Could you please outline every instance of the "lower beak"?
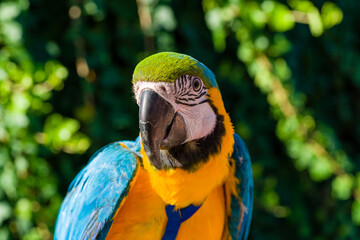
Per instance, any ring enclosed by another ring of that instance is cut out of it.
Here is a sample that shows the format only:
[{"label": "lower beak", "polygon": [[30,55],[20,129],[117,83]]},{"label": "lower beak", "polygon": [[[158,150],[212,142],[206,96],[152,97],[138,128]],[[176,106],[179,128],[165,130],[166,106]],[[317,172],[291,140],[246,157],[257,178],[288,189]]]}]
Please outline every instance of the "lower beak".
[{"label": "lower beak", "polygon": [[183,143],[186,139],[186,133],[184,119],[178,114],[177,114],[171,104],[153,90],[149,89],[146,89],[142,91],[140,98],[139,123],[141,137],[145,152],[151,163],[158,169],[163,169],[167,164],[160,157],[160,149],[167,149]]}]

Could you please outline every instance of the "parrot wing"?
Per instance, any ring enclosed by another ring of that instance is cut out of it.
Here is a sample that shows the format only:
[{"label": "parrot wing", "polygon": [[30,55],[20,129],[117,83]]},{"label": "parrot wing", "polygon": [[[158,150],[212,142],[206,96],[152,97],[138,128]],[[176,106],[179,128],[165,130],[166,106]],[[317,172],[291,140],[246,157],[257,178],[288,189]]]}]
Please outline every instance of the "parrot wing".
[{"label": "parrot wing", "polygon": [[253,179],[251,161],[248,151],[242,139],[236,134],[234,134],[234,141],[235,139],[234,149],[232,157],[235,161],[235,177],[241,181],[237,184],[237,188],[239,195],[237,196],[231,195],[231,216],[229,220],[229,227],[231,236],[233,240],[246,240],[248,236],[251,222],[253,207],[253,185],[254,187]]},{"label": "parrot wing", "polygon": [[78,174],[69,187],[68,192],[60,208],[56,224],[54,239],[59,240],[105,239],[113,220],[117,210],[126,197],[130,188],[130,184],[136,174],[138,166],[136,155],[140,156],[140,141],[139,137],[134,142],[128,141],[112,143],[104,147],[95,153],[91,158],[87,166]]}]

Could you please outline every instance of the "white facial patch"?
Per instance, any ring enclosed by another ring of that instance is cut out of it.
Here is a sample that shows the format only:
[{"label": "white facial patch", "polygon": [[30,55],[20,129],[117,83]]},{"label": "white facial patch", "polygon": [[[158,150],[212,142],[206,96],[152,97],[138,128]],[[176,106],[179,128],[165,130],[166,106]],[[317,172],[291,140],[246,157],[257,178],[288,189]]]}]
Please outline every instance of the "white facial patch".
[{"label": "white facial patch", "polygon": [[165,99],[174,106],[172,103],[171,98],[172,100],[172,95],[174,95],[174,92],[172,88],[172,84],[163,82],[139,82],[139,81],[135,83],[133,88],[136,100],[138,105],[139,105],[140,99],[141,94],[144,89],[151,89],[157,93]]},{"label": "white facial patch", "polygon": [[169,102],[177,113],[182,116],[186,124],[186,129],[185,129],[187,136],[186,142],[202,138],[210,134],[216,126],[216,115],[209,103],[209,100],[206,95],[208,91],[199,77],[187,75],[183,75],[177,79],[174,83],[158,82],[136,82],[134,86],[134,93],[138,106],[139,104],[141,93],[144,89],[151,89],[157,93]]}]

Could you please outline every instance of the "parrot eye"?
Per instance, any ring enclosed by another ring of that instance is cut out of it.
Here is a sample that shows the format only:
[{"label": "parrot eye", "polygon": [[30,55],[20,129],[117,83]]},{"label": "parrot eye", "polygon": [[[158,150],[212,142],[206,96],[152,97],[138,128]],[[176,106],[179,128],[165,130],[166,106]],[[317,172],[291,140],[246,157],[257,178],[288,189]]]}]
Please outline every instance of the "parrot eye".
[{"label": "parrot eye", "polygon": [[200,79],[196,78],[194,78],[192,83],[192,87],[194,91],[198,92],[201,88],[201,83]]},{"label": "parrot eye", "polygon": [[203,82],[199,77],[190,75],[182,75],[176,80],[174,85],[175,99],[175,103],[180,104],[182,104],[188,106],[194,106],[208,102],[208,100],[206,97],[207,92],[208,92]]}]

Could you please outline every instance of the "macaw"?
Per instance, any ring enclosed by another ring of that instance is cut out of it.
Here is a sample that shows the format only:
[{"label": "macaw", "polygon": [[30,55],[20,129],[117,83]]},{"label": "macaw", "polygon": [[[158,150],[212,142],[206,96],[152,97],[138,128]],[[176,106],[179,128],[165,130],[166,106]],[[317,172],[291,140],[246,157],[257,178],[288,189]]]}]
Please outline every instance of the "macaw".
[{"label": "macaw", "polygon": [[132,78],[134,95],[139,108],[139,122],[140,136],[134,141],[121,141],[105,146],[93,155],[88,164],[74,179],[60,208],[56,224],[54,239],[59,240],[102,239],[208,239],[247,239],[253,210],[253,181],[250,157],[243,141],[234,131],[230,118],[225,109],[214,74],[202,63],[187,55],[171,52],[161,52],[145,58],[136,67]]}]

